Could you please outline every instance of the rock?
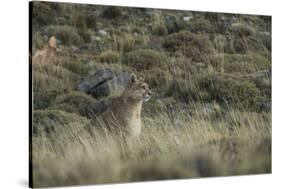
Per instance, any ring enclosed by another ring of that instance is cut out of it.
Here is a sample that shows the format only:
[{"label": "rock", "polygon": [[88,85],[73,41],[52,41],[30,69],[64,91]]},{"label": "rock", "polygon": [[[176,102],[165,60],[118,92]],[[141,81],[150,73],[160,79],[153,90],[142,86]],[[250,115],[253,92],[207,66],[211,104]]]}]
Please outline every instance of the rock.
[{"label": "rock", "polygon": [[192,18],[194,17],[192,16],[186,16],[182,18],[184,19],[183,20],[187,22]]},{"label": "rock", "polygon": [[80,92],[81,91],[88,93],[95,87],[102,84],[103,83],[113,78],[114,75],[110,69],[102,69],[97,71],[93,74],[88,76],[88,77],[84,79],[84,81],[79,84],[77,88]]},{"label": "rock", "polygon": [[98,30],[98,34],[102,36],[106,36],[107,34],[108,33],[104,30]]},{"label": "rock", "polygon": [[129,73],[121,73],[117,75],[114,75],[112,71],[109,69],[102,69],[97,71],[93,74],[84,79],[84,81],[83,81],[78,85],[77,90],[85,92],[89,94],[90,94],[97,99],[103,98],[104,97],[108,97],[119,96],[123,93],[125,89],[129,84],[130,78]]},{"label": "rock", "polygon": [[91,39],[93,41],[102,41],[101,37],[97,36],[92,36]]}]

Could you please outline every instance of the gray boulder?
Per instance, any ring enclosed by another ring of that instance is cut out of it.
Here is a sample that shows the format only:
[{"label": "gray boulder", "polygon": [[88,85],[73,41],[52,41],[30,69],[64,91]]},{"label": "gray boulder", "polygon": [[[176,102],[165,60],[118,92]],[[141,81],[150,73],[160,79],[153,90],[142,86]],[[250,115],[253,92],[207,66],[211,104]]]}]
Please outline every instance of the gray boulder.
[{"label": "gray boulder", "polygon": [[129,84],[130,80],[130,76],[128,72],[127,74],[126,72],[115,75],[113,73],[110,69],[101,69],[97,71],[94,74],[90,75],[86,78],[78,85],[77,90],[90,94],[97,99],[103,98],[106,97],[112,97],[119,96],[123,93],[125,89]]}]

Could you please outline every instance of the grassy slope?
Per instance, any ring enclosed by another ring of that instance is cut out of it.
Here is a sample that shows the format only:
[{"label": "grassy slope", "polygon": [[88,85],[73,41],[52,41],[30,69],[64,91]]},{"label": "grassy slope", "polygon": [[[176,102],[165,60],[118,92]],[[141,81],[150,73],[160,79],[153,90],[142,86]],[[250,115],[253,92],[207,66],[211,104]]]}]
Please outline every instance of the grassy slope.
[{"label": "grassy slope", "polygon": [[[58,38],[62,54],[59,58],[59,65],[33,65],[34,116],[33,127],[37,129],[33,139],[33,173],[35,186],[51,186],[81,184],[91,184],[147,180],[262,173],[271,173],[271,76],[267,74],[259,77],[256,73],[271,68],[270,20],[266,17],[203,13],[166,11],[151,11],[98,7],[60,4],[60,5],[41,3],[36,2],[33,23],[34,30],[32,51],[42,48],[49,36],[54,35]],[[152,99],[144,105],[142,134],[140,138],[124,141],[115,136],[109,135],[94,139],[84,127],[93,124],[89,117],[90,106],[96,99],[73,91],[80,78],[98,69],[110,67],[116,72],[133,71],[146,76],[148,82],[155,93]],[[193,15],[189,22],[182,21],[182,17]]]}]

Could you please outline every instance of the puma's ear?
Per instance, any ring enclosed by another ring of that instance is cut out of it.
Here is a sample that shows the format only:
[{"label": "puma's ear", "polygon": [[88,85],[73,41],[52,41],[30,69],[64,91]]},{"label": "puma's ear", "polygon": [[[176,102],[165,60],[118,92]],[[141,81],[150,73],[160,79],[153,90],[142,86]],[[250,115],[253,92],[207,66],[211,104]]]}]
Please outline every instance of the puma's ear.
[{"label": "puma's ear", "polygon": [[132,83],[133,83],[137,81],[137,76],[133,73],[130,74],[131,82]]}]

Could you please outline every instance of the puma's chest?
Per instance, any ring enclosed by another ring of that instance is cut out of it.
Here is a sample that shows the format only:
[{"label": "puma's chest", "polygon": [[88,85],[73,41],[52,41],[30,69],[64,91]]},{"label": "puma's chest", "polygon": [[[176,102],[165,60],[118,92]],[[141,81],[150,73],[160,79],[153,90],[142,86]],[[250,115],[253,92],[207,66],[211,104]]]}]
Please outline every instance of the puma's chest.
[{"label": "puma's chest", "polygon": [[139,136],[141,131],[141,122],[140,118],[131,118],[133,119],[128,119],[127,122],[127,126],[128,132],[129,132],[131,136]]}]

